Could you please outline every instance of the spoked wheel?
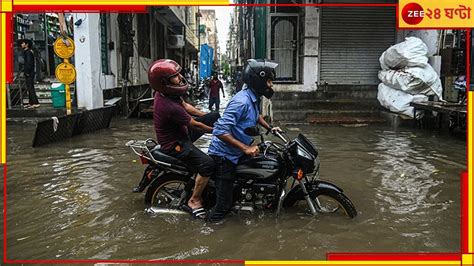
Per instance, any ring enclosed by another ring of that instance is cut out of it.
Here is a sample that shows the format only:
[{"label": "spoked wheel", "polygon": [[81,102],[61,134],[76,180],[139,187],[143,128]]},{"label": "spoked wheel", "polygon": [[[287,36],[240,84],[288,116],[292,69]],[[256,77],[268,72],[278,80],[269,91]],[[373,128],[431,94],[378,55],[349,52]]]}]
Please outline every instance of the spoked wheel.
[{"label": "spoked wheel", "polygon": [[[326,188],[318,188],[315,184],[315,186],[310,185],[306,185],[307,187],[308,193],[317,212],[325,214],[335,214],[333,215],[341,214],[348,217],[353,218],[358,214],[353,204],[350,199],[339,190]],[[308,203],[304,197],[303,193],[300,189],[296,189],[294,193],[289,193],[283,203],[283,207],[286,208],[292,207],[296,205],[301,205],[308,208]]]},{"label": "spoked wheel", "polygon": [[161,177],[157,182],[153,182],[148,189],[145,196],[145,202],[149,204],[154,207],[167,208],[178,208],[183,201],[184,201],[186,197],[185,188],[187,182],[187,178],[181,176],[175,175],[168,176]]},{"label": "spoked wheel", "polygon": [[310,196],[316,209],[320,213],[332,213],[336,214],[338,213],[342,213],[352,218],[356,216],[357,212],[351,201],[342,193],[335,194],[331,193],[332,194],[327,194],[323,193],[315,193]]}]

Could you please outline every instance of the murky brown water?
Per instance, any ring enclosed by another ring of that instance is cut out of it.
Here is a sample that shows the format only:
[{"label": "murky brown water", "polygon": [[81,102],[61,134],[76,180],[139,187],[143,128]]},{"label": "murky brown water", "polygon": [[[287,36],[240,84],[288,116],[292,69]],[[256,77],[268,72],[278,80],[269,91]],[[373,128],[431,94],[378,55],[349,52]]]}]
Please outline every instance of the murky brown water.
[{"label": "murky brown water", "polygon": [[[321,177],[343,187],[360,213],[354,220],[331,216],[312,217],[305,214],[303,209],[287,209],[279,219],[271,213],[229,217],[222,226],[207,224],[185,215],[151,215],[144,212],[144,194],[134,194],[130,192],[140,179],[143,167],[124,143],[131,139],[142,139],[154,136],[151,120],[142,120],[115,118],[108,129],[38,148],[31,148],[34,124],[8,125],[8,216],[7,257],[12,260],[29,259],[41,260],[90,259],[257,259],[303,260],[324,259],[328,252],[458,252],[460,248],[460,172],[465,168],[466,154],[466,142],[429,132],[401,129],[396,132],[384,126],[373,127],[347,128],[339,126],[312,126],[293,128],[289,135],[294,135],[300,130],[319,146],[321,159]],[[207,136],[198,142],[202,148],[206,148]]]}]

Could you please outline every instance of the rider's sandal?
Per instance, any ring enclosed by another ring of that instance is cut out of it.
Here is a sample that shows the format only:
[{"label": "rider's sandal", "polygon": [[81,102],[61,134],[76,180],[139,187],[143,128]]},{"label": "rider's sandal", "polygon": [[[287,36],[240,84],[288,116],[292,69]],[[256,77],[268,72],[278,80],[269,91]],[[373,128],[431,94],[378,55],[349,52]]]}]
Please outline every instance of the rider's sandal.
[{"label": "rider's sandal", "polygon": [[207,215],[207,211],[203,208],[202,207],[200,208],[192,209],[192,213],[191,213],[194,218],[199,219],[205,219]]},{"label": "rider's sandal", "polygon": [[207,211],[202,207],[197,208],[193,209],[190,207],[186,205],[183,205],[184,210],[190,213],[193,217],[193,218],[200,219],[205,219],[207,215]]}]

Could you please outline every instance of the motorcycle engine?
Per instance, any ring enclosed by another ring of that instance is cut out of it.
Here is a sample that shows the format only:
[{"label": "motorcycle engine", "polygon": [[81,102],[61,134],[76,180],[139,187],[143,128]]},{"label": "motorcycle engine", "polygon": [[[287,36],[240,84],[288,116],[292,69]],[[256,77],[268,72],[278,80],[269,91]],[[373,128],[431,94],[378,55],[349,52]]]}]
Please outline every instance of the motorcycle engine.
[{"label": "motorcycle engine", "polygon": [[253,212],[254,207],[261,210],[264,209],[268,209],[272,208],[272,203],[275,201],[277,189],[276,185],[272,184],[253,184],[252,186],[248,187],[242,189],[241,193],[242,195],[240,203],[240,211],[246,211]]}]

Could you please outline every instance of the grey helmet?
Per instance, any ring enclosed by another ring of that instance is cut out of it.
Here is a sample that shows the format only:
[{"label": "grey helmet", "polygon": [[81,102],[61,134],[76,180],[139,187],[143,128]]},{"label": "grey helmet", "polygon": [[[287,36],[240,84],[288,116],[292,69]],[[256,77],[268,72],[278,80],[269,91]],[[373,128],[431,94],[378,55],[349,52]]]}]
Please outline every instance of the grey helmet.
[{"label": "grey helmet", "polygon": [[269,79],[274,80],[276,77],[275,68],[279,65],[272,61],[264,59],[249,59],[247,65],[244,70],[243,76],[243,80],[259,97],[263,95],[264,96],[269,99],[271,98],[274,92],[272,88],[267,86],[267,80]]}]

